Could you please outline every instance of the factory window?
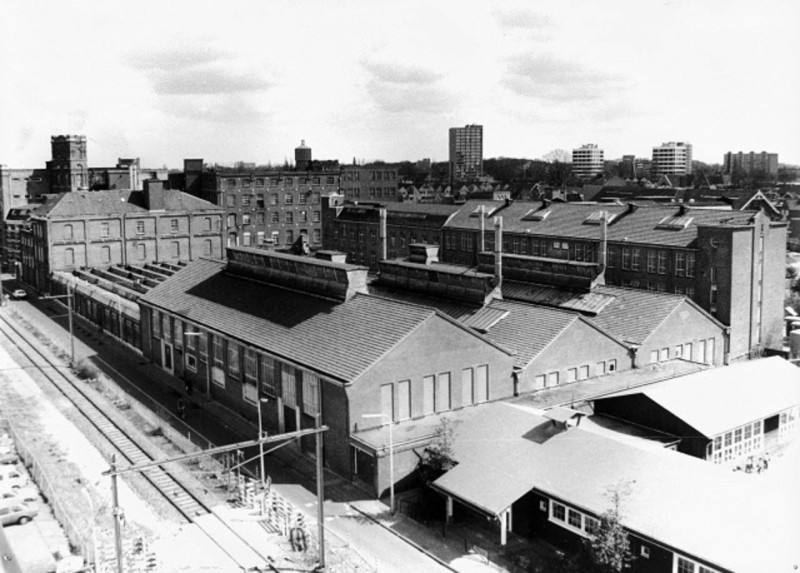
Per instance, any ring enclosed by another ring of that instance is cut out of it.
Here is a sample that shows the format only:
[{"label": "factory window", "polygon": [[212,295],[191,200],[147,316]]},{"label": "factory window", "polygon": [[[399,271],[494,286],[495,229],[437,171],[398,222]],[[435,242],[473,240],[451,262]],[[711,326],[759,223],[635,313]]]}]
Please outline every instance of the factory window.
[{"label": "factory window", "polygon": [[238,344],[233,342],[228,342],[228,373],[233,378],[238,378],[240,371],[239,358],[240,353]]},{"label": "factory window", "polygon": [[321,212],[319,211],[313,211],[312,214],[312,222],[317,223],[321,222]]},{"label": "factory window", "polygon": [[399,381],[397,385],[397,420],[403,420],[411,418],[411,385],[410,380]]},{"label": "factory window", "polygon": [[243,246],[247,247],[251,246],[251,233],[249,232],[244,232],[243,235]]},{"label": "factory window", "polygon": [[274,223],[279,223],[280,219],[280,215],[279,212],[272,212],[271,215],[271,222]]},{"label": "factory window", "polygon": [[285,233],[286,240],[286,244],[289,245],[293,244],[294,240],[294,235],[293,230],[287,230]]},{"label": "factory window", "polygon": [[291,211],[287,211],[285,214],[285,222],[290,224],[293,223],[293,212]]},{"label": "factory window", "polygon": [[204,229],[202,229],[206,232],[211,232],[212,230],[212,219],[209,217],[205,217],[204,220]]},{"label": "factory window", "polygon": [[309,372],[302,372],[303,409],[305,413],[311,416],[316,416],[320,413],[319,408],[319,403],[320,381],[317,375]]},{"label": "factory window", "polygon": [[260,359],[259,380],[262,394],[273,397],[278,396],[277,387],[277,378],[275,375],[275,362],[273,358],[269,356],[261,354]]},{"label": "factory window", "polygon": [[143,235],[145,232],[145,222],[140,220],[141,221],[137,221],[136,226],[136,233],[139,235]]},{"label": "factory window", "polygon": [[265,199],[264,194],[258,194],[257,197],[257,201],[256,206],[261,209],[265,208]]},{"label": "factory window", "polygon": [[647,273],[656,273],[657,268],[656,265],[656,252],[648,249],[647,254]]},{"label": "factory window", "polygon": [[146,244],[142,243],[137,244],[137,248],[138,258],[143,261],[146,257]]},{"label": "factory window", "polygon": [[209,239],[205,239],[203,242],[203,255],[207,256],[211,256],[212,254],[212,241]]},{"label": "factory window", "polygon": [[101,259],[103,263],[110,263],[111,261],[111,250],[110,246],[103,246],[101,250]]},{"label": "factory window", "polygon": [[251,222],[251,215],[248,213],[244,213],[242,216],[242,224],[245,225],[249,225]]},{"label": "factory window", "polygon": [[658,274],[666,274],[667,270],[667,258],[668,254],[667,251],[658,251]]},{"label": "factory window", "polygon": [[695,277],[695,253],[686,253],[686,277]]},{"label": "factory window", "polygon": [[315,243],[319,243],[321,240],[321,234],[320,229],[313,229],[312,234],[314,244]]},{"label": "factory window", "polygon": [[229,214],[227,217],[227,228],[231,228],[236,226],[236,215],[234,214]]},{"label": "factory window", "polygon": [[245,207],[250,207],[251,205],[251,199],[252,199],[251,195],[242,195],[242,206]]},{"label": "factory window", "polygon": [[292,205],[294,201],[294,197],[293,194],[289,193],[290,194],[285,194],[285,201],[284,201],[286,205]]},{"label": "factory window", "polygon": [[422,388],[423,396],[423,409],[422,414],[425,415],[432,414],[434,411],[435,376],[430,375],[423,378],[423,384]]},{"label": "factory window", "polygon": [[278,205],[279,199],[279,198],[278,194],[271,194],[270,197],[270,205],[274,206]]},{"label": "factory window", "polygon": [[308,218],[307,213],[306,211],[300,211],[299,214],[299,221],[300,223],[304,223],[307,222]]},{"label": "factory window", "polygon": [[105,222],[101,223],[101,238],[108,238],[110,235],[110,230],[109,223]]},{"label": "factory window", "polygon": [[170,222],[170,232],[173,233],[177,233],[179,230],[179,224],[178,219],[171,219]]}]

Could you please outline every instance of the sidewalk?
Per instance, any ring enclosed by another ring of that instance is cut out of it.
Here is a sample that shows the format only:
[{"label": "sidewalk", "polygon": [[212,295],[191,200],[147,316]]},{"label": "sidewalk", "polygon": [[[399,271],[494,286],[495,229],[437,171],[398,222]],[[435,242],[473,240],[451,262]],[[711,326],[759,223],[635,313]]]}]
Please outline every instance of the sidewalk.
[{"label": "sidewalk", "polygon": [[[499,553],[498,535],[483,535],[479,532],[466,531],[463,524],[448,525],[447,536],[443,537],[440,523],[430,528],[402,514],[390,515],[387,505],[375,499],[349,480],[325,470],[325,506],[326,538],[331,545],[352,550],[377,571],[432,571],[494,572],[504,570],[505,559]],[[75,360],[90,357],[134,398],[143,391],[153,400],[169,409],[179,395],[190,403],[185,422],[218,446],[258,436],[257,426],[199,392],[186,396],[183,383],[111,337],[105,337],[76,316],[74,325]],[[316,527],[317,507],[315,483],[315,462],[288,445],[265,457],[267,472],[276,491],[305,513]],[[57,303],[49,302],[35,306],[25,303],[15,304],[6,311],[16,312],[61,348],[69,349],[69,336],[63,311]],[[488,550],[495,564],[469,550],[473,544]],[[253,461],[248,469],[255,475],[257,462]],[[469,547],[465,548],[465,538],[470,539]]]}]

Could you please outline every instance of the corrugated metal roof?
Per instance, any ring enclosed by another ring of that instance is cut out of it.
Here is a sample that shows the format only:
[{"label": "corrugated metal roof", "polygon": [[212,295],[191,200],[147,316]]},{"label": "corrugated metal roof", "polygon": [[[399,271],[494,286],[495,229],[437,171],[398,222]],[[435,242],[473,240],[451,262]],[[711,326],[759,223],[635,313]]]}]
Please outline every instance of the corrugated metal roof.
[{"label": "corrugated metal roof", "polygon": [[237,339],[266,349],[287,359],[343,381],[352,381],[421,324],[435,316],[435,310],[368,295],[358,294],[348,301],[340,303],[229,275],[224,270],[224,262],[199,259],[186,267],[142,297],[142,302],[170,311],[200,325],[208,325]]},{"label": "corrugated metal roof", "polygon": [[800,404],[800,369],[780,357],[771,357],[736,363],[728,366],[710,369],[635,389],[612,394],[607,399],[634,394],[643,394],[709,438],[751,422],[763,419],[790,407]]},{"label": "corrugated metal roof", "polygon": [[550,421],[524,408],[502,403],[493,403],[474,410],[473,415],[455,423],[453,446],[457,466],[434,482],[434,488],[463,500],[493,515],[498,515],[526,493],[534,489],[598,516],[613,507],[609,492],[623,488],[621,515],[626,528],[675,548],[682,553],[709,561],[713,566],[739,572],[788,571],[800,561],[800,547],[795,541],[800,526],[800,513],[782,510],[765,521],[765,507],[796,507],[800,500],[797,490],[783,491],[751,477],[674,451],[644,448],[578,427],[557,432]]}]

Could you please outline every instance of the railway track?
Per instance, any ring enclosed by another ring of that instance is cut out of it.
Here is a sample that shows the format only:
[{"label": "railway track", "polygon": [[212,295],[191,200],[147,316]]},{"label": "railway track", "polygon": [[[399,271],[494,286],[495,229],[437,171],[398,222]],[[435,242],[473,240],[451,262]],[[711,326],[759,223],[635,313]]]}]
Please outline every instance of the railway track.
[{"label": "railway track", "polygon": [[[123,460],[133,465],[157,460],[140,444],[138,439],[105,413],[106,404],[96,393],[86,391],[65,373],[66,367],[56,363],[36,346],[22,330],[4,316],[0,315],[0,333],[15,346],[28,362],[59,390],[120,454]],[[181,480],[162,465],[140,472],[153,487],[177,512],[188,523],[193,523],[234,562],[239,570],[249,570],[266,567],[267,557],[262,555],[199,499]]]}]

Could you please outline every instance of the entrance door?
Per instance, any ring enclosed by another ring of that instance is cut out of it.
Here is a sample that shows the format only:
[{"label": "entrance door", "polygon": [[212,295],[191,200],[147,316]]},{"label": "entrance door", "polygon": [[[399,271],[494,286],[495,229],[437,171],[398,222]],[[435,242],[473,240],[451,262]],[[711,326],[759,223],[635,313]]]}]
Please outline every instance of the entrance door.
[{"label": "entrance door", "polygon": [[173,349],[172,345],[167,342],[162,340],[162,358],[163,356],[162,365],[163,369],[171,374],[174,374],[174,370]]}]

